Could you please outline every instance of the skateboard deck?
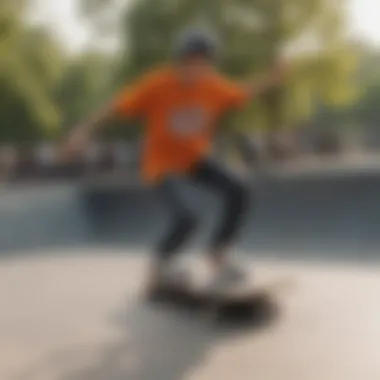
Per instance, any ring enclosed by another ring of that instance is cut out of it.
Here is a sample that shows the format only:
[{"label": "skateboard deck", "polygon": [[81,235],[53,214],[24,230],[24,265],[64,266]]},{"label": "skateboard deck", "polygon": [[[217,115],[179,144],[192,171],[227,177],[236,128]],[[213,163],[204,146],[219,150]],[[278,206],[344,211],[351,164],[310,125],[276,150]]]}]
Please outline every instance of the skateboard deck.
[{"label": "skateboard deck", "polygon": [[168,286],[157,289],[154,293],[149,295],[149,300],[156,303],[169,307],[190,311],[206,316],[214,320],[229,322],[258,321],[266,318],[278,311],[276,296],[293,284],[292,278],[279,278],[274,280],[261,283],[255,286],[249,284],[241,288],[232,289],[227,292],[216,294],[210,293],[204,288],[187,285],[177,286]]}]

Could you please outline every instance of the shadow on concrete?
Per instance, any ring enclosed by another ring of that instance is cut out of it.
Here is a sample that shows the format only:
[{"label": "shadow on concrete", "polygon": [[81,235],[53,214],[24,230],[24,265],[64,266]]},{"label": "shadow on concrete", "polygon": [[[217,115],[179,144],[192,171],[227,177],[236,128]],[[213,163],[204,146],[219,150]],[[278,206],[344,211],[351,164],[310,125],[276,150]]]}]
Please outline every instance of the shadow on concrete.
[{"label": "shadow on concrete", "polygon": [[119,311],[110,317],[110,326],[118,330],[118,339],[112,342],[108,342],[99,346],[67,348],[54,353],[32,368],[23,370],[19,375],[11,380],[35,380],[40,379],[42,373],[54,373],[53,379],[59,380],[181,380],[198,371],[212,358],[215,351],[228,346],[230,340],[240,335],[252,339],[257,332],[270,328],[278,316],[277,314],[267,315],[267,321],[260,320],[254,321],[249,325],[230,327],[219,327],[215,324],[200,317],[184,313],[178,313],[162,308],[150,306],[136,302],[130,303],[125,310]]}]

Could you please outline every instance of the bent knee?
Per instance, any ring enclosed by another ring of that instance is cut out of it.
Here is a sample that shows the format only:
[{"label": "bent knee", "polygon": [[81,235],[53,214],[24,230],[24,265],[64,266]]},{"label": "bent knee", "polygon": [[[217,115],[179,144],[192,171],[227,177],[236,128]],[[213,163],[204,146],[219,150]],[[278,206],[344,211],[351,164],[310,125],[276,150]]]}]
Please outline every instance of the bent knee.
[{"label": "bent knee", "polygon": [[229,203],[235,208],[243,210],[249,207],[251,203],[251,192],[247,184],[240,182],[239,182],[231,186],[226,193],[226,197],[227,197]]},{"label": "bent knee", "polygon": [[177,230],[179,230],[183,233],[186,234],[191,232],[197,227],[198,223],[198,218],[193,214],[189,212],[187,212],[179,215],[175,218],[174,222]]}]

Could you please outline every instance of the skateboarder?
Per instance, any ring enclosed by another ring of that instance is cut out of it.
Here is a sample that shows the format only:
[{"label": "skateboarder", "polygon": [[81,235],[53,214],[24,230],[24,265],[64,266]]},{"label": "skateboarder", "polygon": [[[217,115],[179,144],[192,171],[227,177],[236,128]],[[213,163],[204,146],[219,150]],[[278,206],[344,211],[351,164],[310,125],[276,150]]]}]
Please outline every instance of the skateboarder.
[{"label": "skateboarder", "polygon": [[178,40],[172,64],[155,69],[141,78],[133,85],[125,89],[100,111],[84,123],[74,128],[63,148],[64,155],[68,157],[75,154],[83,148],[91,134],[108,118],[116,114],[131,118],[143,118],[147,124],[142,161],[142,176],[145,181],[156,188],[158,193],[166,203],[172,215],[171,227],[154,249],[154,258],[149,277],[149,286],[153,289],[163,281],[173,257],[177,255],[186,239],[197,225],[197,218],[183,196],[180,189],[182,182],[187,180],[206,187],[217,193],[224,201],[224,210],[219,227],[213,237],[208,253],[214,286],[221,286],[233,280],[242,279],[244,274],[230,259],[228,254],[240,227],[249,202],[249,191],[245,184],[209,157],[211,144],[217,129],[219,119],[228,111],[242,107],[250,100],[281,82],[283,77],[283,71],[280,65],[274,67],[268,75],[260,81],[237,84],[221,75],[214,66],[218,48],[218,42],[209,34],[198,30],[186,31]]}]

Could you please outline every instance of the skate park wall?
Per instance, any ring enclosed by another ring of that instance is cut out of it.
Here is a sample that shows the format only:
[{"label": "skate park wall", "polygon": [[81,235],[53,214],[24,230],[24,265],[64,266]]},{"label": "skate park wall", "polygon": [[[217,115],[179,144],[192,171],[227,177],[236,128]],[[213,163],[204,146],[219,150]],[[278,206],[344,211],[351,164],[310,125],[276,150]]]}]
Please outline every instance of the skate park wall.
[{"label": "skate park wall", "polygon": [[[250,254],[280,255],[286,257],[314,258],[316,252],[328,259],[349,258],[360,262],[380,259],[380,170],[353,170],[314,174],[274,175],[265,179],[251,179],[250,184],[252,192],[252,204],[247,214],[245,224],[238,242],[238,248]],[[144,253],[166,230],[169,216],[165,207],[152,190],[126,183],[110,184],[112,183],[72,185],[58,185],[3,189],[0,194],[0,252],[3,257],[34,252],[48,251],[58,247],[69,247],[107,245],[141,248]],[[222,214],[218,198],[204,190],[188,186],[183,190],[200,221],[200,225],[188,248],[197,248],[205,245]]]}]

